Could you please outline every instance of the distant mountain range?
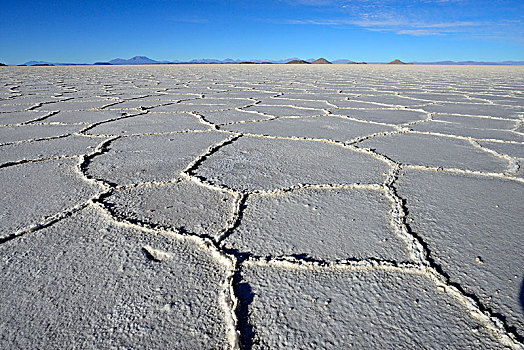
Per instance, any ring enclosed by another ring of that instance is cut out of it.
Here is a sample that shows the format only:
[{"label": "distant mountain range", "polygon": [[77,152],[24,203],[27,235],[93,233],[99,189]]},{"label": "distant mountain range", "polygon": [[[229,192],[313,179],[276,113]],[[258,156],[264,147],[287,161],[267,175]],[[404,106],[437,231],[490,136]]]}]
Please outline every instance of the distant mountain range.
[{"label": "distant mountain range", "polygon": [[411,62],[414,64],[437,65],[524,65],[524,61],[501,61],[497,62],[479,61],[438,61],[436,62]]},{"label": "distant mountain range", "polygon": [[87,63],[79,63],[81,64],[73,63],[54,63],[42,61],[30,61],[23,64],[21,65],[24,66],[61,66],[80,65],[90,65]]},{"label": "distant mountain range", "polygon": [[134,57],[129,59],[125,59],[117,58],[107,62],[113,65],[124,65],[143,64],[168,64],[173,62],[165,61],[156,61],[144,56],[136,56]]},{"label": "distant mountain range", "polygon": [[[287,63],[300,63],[304,64],[311,63],[316,64],[320,63],[325,64],[364,64],[367,62],[355,62],[348,59],[338,59],[330,62],[322,58],[316,59],[312,58],[304,60],[295,57],[282,60],[254,59],[248,60],[236,60],[228,58],[223,60],[206,58],[204,59],[196,59],[189,61],[157,61],[144,56],[136,56],[129,59],[118,58],[104,62],[96,62],[92,65],[142,65],[146,64],[150,65],[155,64],[220,64],[251,63],[274,63],[278,64]],[[435,62],[410,62],[411,64],[420,65],[524,65],[524,61],[506,61],[496,62],[474,61],[437,61]],[[91,65],[87,63],[78,64],[74,63],[57,63],[42,61],[30,61],[21,65],[30,66],[49,66],[82,65]],[[395,60],[388,63],[391,64],[405,64],[399,60]],[[371,62],[371,64],[386,64],[386,62]]]}]

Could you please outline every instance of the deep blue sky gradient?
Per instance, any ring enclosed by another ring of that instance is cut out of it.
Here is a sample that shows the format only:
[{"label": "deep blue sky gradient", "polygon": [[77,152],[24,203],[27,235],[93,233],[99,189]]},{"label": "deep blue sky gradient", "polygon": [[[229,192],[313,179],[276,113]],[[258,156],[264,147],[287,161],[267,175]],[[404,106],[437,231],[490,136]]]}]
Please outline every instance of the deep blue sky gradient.
[{"label": "deep blue sky gradient", "polygon": [[381,1],[359,0],[348,1],[328,0],[273,0],[265,1],[243,0],[220,1],[212,0],[188,1],[152,0],[78,1],[71,0],[39,1],[5,0],[0,11],[0,63],[17,64],[32,60],[56,62],[87,63],[142,55],[158,60],[190,60],[196,58],[271,59],[324,57],[330,60],[345,58],[357,61],[387,61],[397,58],[408,61],[469,60],[495,61],[510,60],[524,60],[524,0],[420,0]]}]

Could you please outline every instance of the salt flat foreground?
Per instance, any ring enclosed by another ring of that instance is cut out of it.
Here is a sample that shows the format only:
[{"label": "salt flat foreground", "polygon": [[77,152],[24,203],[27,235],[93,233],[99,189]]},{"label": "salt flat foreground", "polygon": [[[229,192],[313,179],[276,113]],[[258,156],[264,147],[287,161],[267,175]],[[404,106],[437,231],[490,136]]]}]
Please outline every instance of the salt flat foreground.
[{"label": "salt flat foreground", "polygon": [[524,333],[524,67],[316,66],[285,66],[196,65],[185,66],[91,67],[8,67],[0,69],[0,299],[0,348],[171,348],[175,349],[266,348],[428,348],[481,349],[522,348]]}]

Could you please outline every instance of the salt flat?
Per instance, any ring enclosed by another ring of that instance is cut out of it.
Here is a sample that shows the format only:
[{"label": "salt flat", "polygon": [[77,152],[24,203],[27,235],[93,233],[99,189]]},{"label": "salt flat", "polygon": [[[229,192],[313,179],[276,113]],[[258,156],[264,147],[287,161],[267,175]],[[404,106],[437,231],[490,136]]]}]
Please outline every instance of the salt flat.
[{"label": "salt flat", "polygon": [[233,65],[177,65],[169,66],[0,67],[0,349],[16,348],[337,349],[345,348],[522,349],[524,339],[524,67],[473,66]]}]

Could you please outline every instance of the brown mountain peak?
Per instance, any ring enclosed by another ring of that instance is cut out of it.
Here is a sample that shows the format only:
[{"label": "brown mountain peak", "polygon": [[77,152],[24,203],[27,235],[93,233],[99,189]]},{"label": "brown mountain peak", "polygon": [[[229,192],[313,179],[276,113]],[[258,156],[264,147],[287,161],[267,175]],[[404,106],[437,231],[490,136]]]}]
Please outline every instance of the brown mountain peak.
[{"label": "brown mountain peak", "polygon": [[287,64],[309,64],[309,62],[302,60],[293,60],[286,63]]},{"label": "brown mountain peak", "polygon": [[400,59],[395,59],[395,60],[388,63],[386,64],[406,64],[406,63],[399,60]]},{"label": "brown mountain peak", "polygon": [[311,64],[330,64],[332,63],[323,58],[319,58],[319,59],[312,61]]}]

